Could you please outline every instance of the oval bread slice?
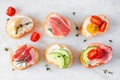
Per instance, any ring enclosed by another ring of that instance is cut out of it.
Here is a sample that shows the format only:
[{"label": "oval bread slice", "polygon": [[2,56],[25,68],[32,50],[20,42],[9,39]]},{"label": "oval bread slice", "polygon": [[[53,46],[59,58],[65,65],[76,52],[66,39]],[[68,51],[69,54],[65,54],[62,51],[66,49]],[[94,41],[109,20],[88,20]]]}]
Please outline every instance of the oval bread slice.
[{"label": "oval bread slice", "polygon": [[23,37],[24,35],[32,31],[34,27],[34,25],[33,20],[29,17],[24,15],[18,14],[14,16],[9,19],[6,23],[6,31],[10,37],[15,38],[15,39]]}]

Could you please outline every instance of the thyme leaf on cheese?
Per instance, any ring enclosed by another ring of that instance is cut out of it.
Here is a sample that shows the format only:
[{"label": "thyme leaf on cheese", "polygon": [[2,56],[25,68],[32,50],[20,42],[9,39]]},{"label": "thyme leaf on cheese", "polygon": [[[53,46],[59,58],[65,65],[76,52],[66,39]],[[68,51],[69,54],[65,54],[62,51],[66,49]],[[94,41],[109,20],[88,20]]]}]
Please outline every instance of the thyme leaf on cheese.
[{"label": "thyme leaf on cheese", "polygon": [[24,27],[23,26],[31,24],[33,22],[26,22],[28,23],[20,24],[16,27],[15,34],[18,34],[19,27],[20,28]]}]

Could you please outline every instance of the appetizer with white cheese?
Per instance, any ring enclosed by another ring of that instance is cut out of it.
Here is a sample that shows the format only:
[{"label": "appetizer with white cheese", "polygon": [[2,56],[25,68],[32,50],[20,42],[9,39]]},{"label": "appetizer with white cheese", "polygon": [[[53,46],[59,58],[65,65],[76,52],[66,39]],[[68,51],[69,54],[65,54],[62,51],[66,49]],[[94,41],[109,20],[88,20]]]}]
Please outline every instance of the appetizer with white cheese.
[{"label": "appetizer with white cheese", "polygon": [[93,68],[100,65],[104,64],[110,61],[112,57],[112,48],[109,46],[99,43],[93,43],[91,44],[85,49],[81,52],[80,57],[80,61],[82,64],[83,65],[88,68]]},{"label": "appetizer with white cheese", "polygon": [[100,35],[105,34],[103,33],[107,32],[109,25],[109,21],[106,16],[102,15],[93,15],[91,16],[86,18],[83,22],[82,26],[80,30],[83,35],[88,38],[89,38]]},{"label": "appetizer with white cheese", "polygon": [[63,69],[68,67],[72,64],[73,60],[73,56],[70,50],[71,49],[68,49],[65,45],[59,44],[53,44],[47,48],[45,52],[45,57],[48,63],[49,62],[51,64],[52,64],[58,67]]},{"label": "appetizer with white cheese", "polygon": [[15,38],[15,39],[23,37],[24,35],[32,31],[34,27],[34,25],[33,20],[29,17],[24,15],[18,14],[16,14],[16,15],[10,18],[6,23],[6,31],[8,34],[9,35],[13,38]]},{"label": "appetizer with white cheese", "polygon": [[51,13],[45,18],[44,25],[44,29],[46,34],[52,37],[57,38],[61,38],[67,36],[70,31],[70,27],[71,27],[70,23],[68,19],[64,17],[59,14],[55,13]]},{"label": "appetizer with white cheese", "polygon": [[19,47],[11,53],[10,60],[10,61],[14,68],[19,70],[23,70],[38,63],[39,59],[40,61],[40,56],[38,51],[35,47],[31,46],[29,46],[26,44],[23,45]]}]

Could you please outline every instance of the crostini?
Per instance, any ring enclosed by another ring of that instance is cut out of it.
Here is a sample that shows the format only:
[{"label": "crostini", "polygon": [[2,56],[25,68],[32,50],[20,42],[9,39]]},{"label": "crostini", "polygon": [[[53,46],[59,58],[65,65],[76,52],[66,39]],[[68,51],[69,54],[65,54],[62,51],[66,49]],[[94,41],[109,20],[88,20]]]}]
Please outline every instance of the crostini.
[{"label": "crostini", "polygon": [[71,27],[69,20],[68,19],[64,17],[59,14],[55,13],[51,13],[45,18],[44,25],[44,29],[46,34],[52,37],[57,38],[61,38],[67,36],[70,31],[70,25]]},{"label": "crostini", "polygon": [[40,56],[38,51],[35,47],[31,46],[29,46],[26,44],[23,45],[19,47],[14,51],[12,52],[10,57],[10,61],[14,68],[18,70],[23,70],[38,63],[39,59],[40,61]]},{"label": "crostini", "polygon": [[93,43],[91,44],[85,49],[81,52],[80,57],[80,61],[82,64],[83,65],[88,68],[93,68],[106,63],[111,60],[112,56],[112,48],[109,46],[99,43]]},{"label": "crostini", "polygon": [[73,57],[72,53],[65,45],[59,44],[53,44],[47,48],[45,52],[45,58],[47,61],[47,62],[56,66],[63,69],[66,68],[71,65],[73,61]]},{"label": "crostini", "polygon": [[83,21],[82,26],[80,29],[80,31],[85,37],[89,38],[104,34],[106,32],[107,32],[109,25],[109,21],[106,16],[102,15],[93,15],[89,17],[88,17]]},{"label": "crostini", "polygon": [[18,14],[16,14],[16,15],[12,17],[8,20],[7,19],[6,26],[6,31],[8,34],[9,35],[13,38],[15,38],[15,39],[23,37],[24,35],[32,31],[34,27],[34,23],[32,19],[29,17],[24,15]]}]

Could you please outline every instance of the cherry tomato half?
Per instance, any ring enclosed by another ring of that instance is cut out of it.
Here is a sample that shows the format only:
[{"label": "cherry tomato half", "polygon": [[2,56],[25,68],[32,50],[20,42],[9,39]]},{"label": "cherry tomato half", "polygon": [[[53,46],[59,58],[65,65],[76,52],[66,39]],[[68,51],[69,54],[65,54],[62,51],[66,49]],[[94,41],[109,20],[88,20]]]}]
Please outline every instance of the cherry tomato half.
[{"label": "cherry tomato half", "polygon": [[101,26],[102,24],[102,19],[98,16],[91,16],[90,20],[91,22],[92,23],[98,26]]},{"label": "cherry tomato half", "polygon": [[39,40],[40,36],[41,35],[37,32],[33,32],[30,38],[31,41],[35,42]]},{"label": "cherry tomato half", "polygon": [[13,7],[8,7],[8,8],[6,12],[7,15],[10,16],[14,16],[16,12],[16,9]]},{"label": "cherry tomato half", "polygon": [[103,24],[99,27],[99,31],[102,32],[104,32],[106,30],[107,22],[105,21],[103,21]]},{"label": "cherry tomato half", "polygon": [[103,57],[104,55],[104,50],[99,48],[95,49],[93,49],[88,52],[88,59],[92,60],[95,59],[99,59]]},{"label": "cherry tomato half", "polygon": [[96,58],[97,54],[97,50],[95,49],[93,49],[89,51],[88,54],[88,59],[92,60]]}]

